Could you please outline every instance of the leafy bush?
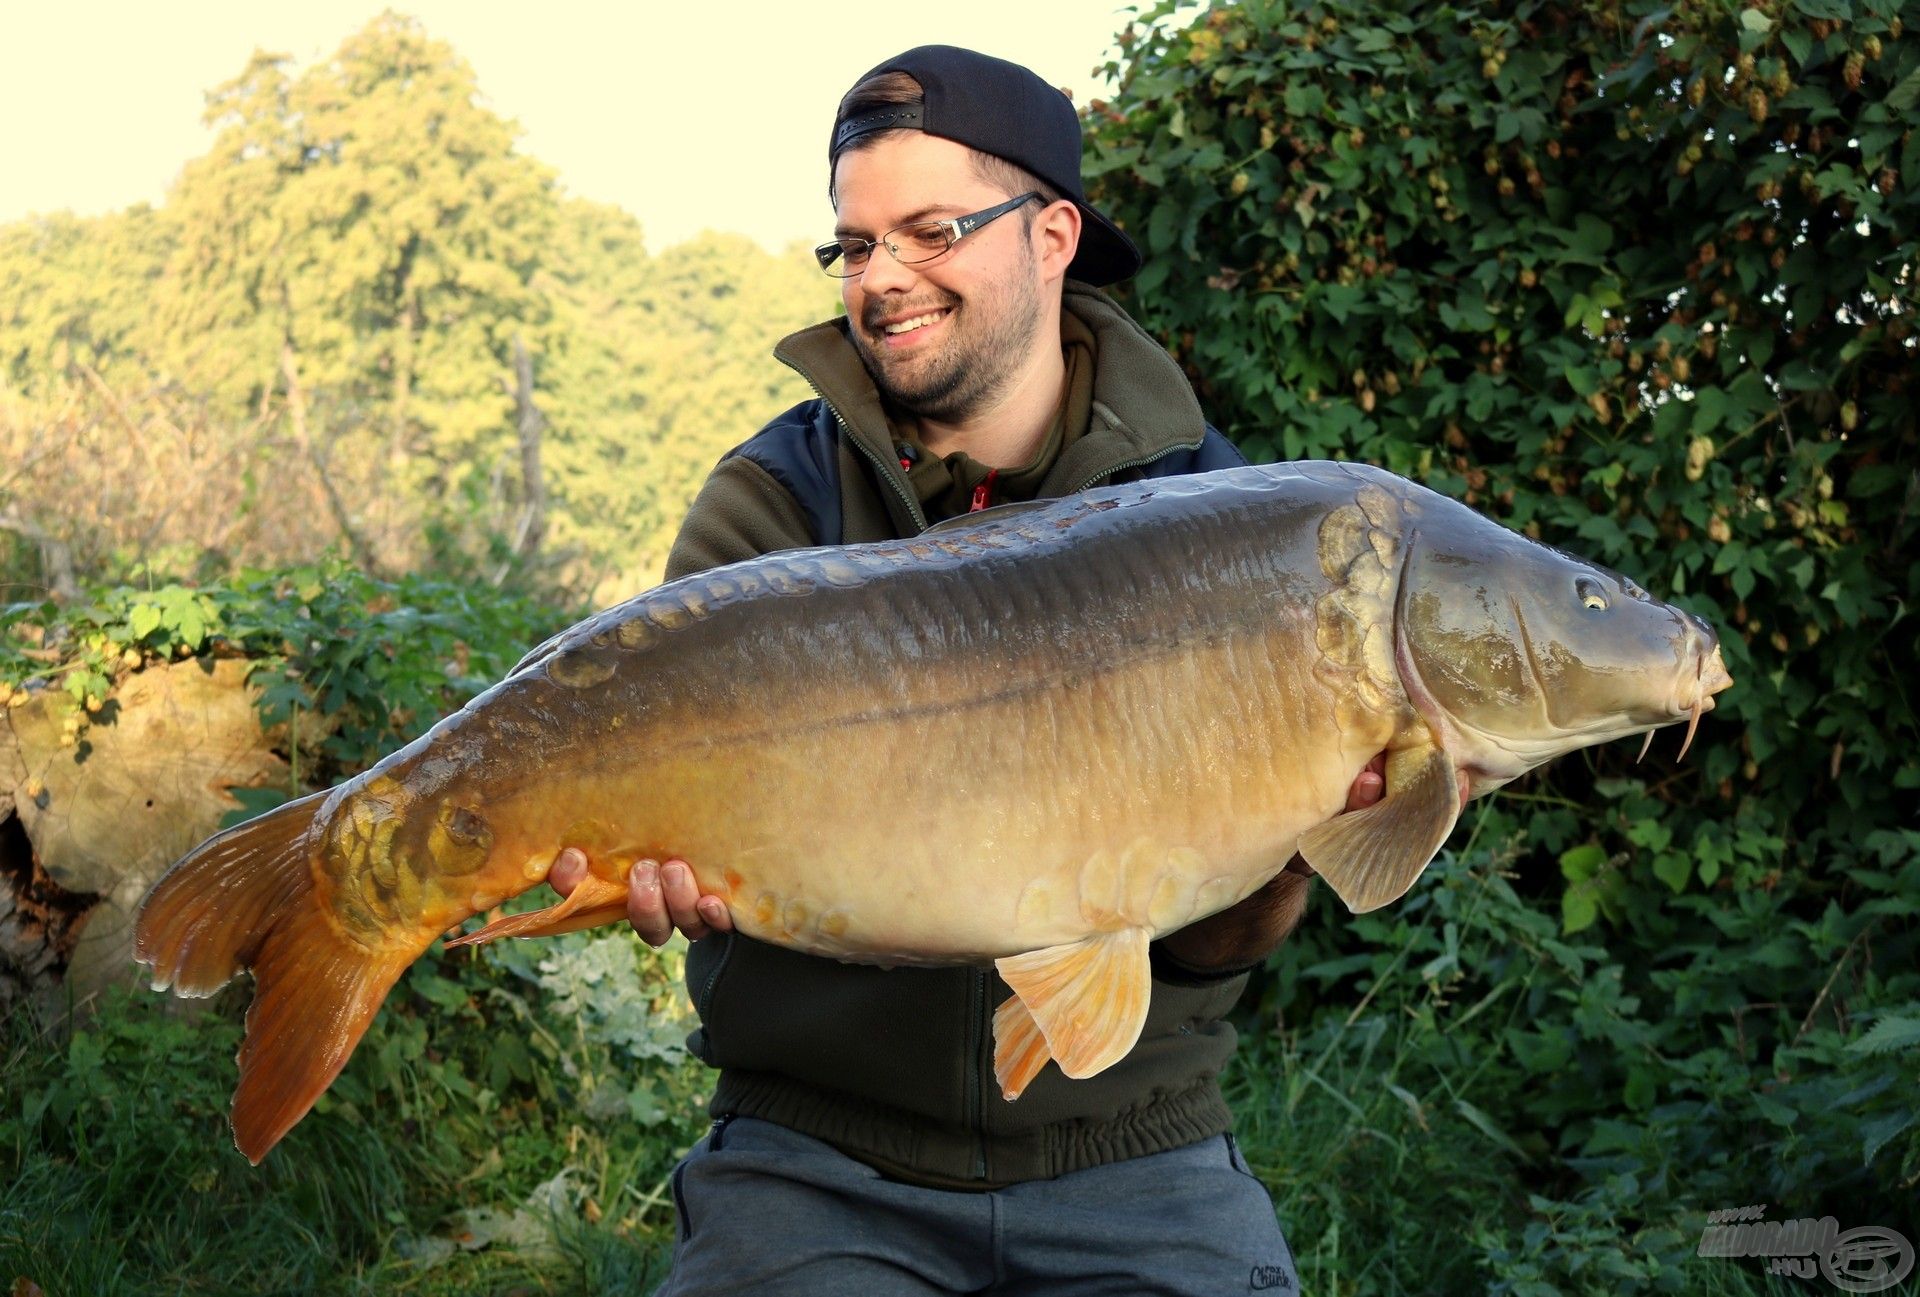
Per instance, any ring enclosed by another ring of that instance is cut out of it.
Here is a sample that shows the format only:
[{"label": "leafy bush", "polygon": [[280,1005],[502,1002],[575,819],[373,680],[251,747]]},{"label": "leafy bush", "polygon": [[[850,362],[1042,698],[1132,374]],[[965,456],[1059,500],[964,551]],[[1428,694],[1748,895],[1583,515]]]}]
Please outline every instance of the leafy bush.
[{"label": "leafy bush", "polygon": [[[93,713],[103,705],[115,680],[156,660],[202,655],[249,658],[266,726],[286,726],[295,782],[324,787],[370,764],[498,680],[533,646],[575,618],[524,596],[425,576],[382,582],[334,558],[323,563],[278,571],[246,570],[228,581],[201,586],[100,587],[75,604],[23,603],[0,608],[0,704],[43,685],[62,688]],[[303,714],[320,741],[304,747],[298,720]]]},{"label": "leafy bush", "polygon": [[[36,1020],[29,1005],[15,1006],[0,1031],[0,1279],[32,1278],[49,1292],[418,1291],[460,1293],[517,1279],[587,1288],[640,1284],[671,1228],[666,1174],[703,1126],[708,1075],[679,1045],[688,1027],[678,952],[653,952],[619,931],[428,954],[403,977],[340,1078],[257,1172],[235,1154],[225,1121],[248,986],[243,982],[203,1009],[137,991],[109,995],[79,1030]],[[361,770],[488,686],[570,616],[522,597],[425,577],[384,583],[332,562],[280,572],[248,572],[223,585],[97,589],[74,605],[16,605],[0,613],[0,689],[24,699],[33,688],[61,687],[83,702],[106,699],[117,677],[159,659],[240,655],[252,661],[265,722],[281,728],[294,767],[293,788],[244,790],[244,815]]]},{"label": "leafy bush", "polygon": [[[1468,501],[1508,525],[1628,571],[1718,626],[1733,679],[1690,767],[1607,748],[1561,764],[1480,810],[1476,837],[1398,908],[1354,921],[1329,909],[1275,958],[1262,1011],[1284,1015],[1289,1056],[1349,1071],[1406,1139],[1446,1123],[1476,1147],[1482,1163],[1438,1192],[1474,1201],[1474,1241],[1443,1288],[1661,1290],[1674,1275],[1637,1262],[1697,1236],[1702,1210],[1768,1201],[1777,1216],[1835,1214],[1847,1224],[1911,1225],[1920,1165],[1914,1074],[1920,1019],[1920,836],[1910,809],[1920,783],[1915,634],[1905,619],[1920,593],[1916,402],[1920,245],[1920,5],[1911,0],[1526,3],[1415,11],[1370,0],[1214,4],[1185,25],[1163,4],[1122,39],[1118,95],[1088,112],[1094,197],[1139,237],[1150,256],[1129,303],[1185,364],[1211,414],[1256,456],[1370,459]],[[1415,1156],[1383,1168],[1396,1199],[1424,1203],[1435,1191]],[[1421,1249],[1381,1282],[1408,1291],[1434,1285],[1431,1254]],[[1398,1099],[1368,1051],[1396,1041]],[[1592,1223],[1604,1222],[1618,1264],[1597,1268]]]}]

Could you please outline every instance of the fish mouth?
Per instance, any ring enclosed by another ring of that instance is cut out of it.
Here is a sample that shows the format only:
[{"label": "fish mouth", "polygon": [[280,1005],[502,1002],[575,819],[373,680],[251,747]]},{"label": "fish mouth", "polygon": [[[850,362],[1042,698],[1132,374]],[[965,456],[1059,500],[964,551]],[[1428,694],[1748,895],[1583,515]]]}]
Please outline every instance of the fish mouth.
[{"label": "fish mouth", "polygon": [[[1694,680],[1683,682],[1682,701],[1677,700],[1671,717],[1675,721],[1686,716],[1688,725],[1677,760],[1683,760],[1692,745],[1701,716],[1715,708],[1715,695],[1732,686],[1733,681],[1725,666],[1719,646],[1697,643],[1693,656],[1695,664]],[[1654,730],[1649,730],[1636,762],[1644,758],[1650,748]]]}]

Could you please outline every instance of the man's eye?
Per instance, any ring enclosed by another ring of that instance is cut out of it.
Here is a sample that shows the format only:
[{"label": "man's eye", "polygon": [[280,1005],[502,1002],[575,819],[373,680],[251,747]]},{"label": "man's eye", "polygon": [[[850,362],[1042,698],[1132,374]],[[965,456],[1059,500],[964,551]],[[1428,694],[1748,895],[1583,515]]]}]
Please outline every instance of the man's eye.
[{"label": "man's eye", "polygon": [[945,228],[937,224],[910,227],[899,232],[901,240],[920,252],[936,252],[944,249],[948,242]]}]

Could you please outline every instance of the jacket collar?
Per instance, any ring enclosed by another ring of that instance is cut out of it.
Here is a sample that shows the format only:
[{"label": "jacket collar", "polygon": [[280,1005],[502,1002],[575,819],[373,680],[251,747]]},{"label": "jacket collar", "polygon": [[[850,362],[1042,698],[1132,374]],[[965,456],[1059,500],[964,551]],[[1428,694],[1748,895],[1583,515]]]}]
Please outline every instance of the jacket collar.
[{"label": "jacket collar", "polygon": [[[1199,405],[1184,374],[1166,351],[1103,292],[1071,279],[1066,285],[1062,306],[1086,324],[1095,336],[1096,352],[1090,423],[1087,433],[1067,447],[1043,481],[1039,496],[1059,496],[1090,486],[1123,468],[1148,462],[1175,450],[1199,445],[1207,430]],[[774,356],[798,372],[831,407],[856,445],[881,473],[901,477],[897,485],[912,497],[897,464],[880,398],[851,342],[845,317],[816,324],[786,337],[774,347]]]}]

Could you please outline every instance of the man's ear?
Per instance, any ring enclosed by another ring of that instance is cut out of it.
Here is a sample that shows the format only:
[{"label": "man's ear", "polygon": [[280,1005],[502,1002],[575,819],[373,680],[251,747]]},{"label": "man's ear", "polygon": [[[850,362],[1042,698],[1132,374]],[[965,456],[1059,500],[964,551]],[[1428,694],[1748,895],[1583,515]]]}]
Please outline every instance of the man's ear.
[{"label": "man's ear", "polygon": [[1075,255],[1082,228],[1082,218],[1079,209],[1068,200],[1050,204],[1034,222],[1032,235],[1043,281],[1056,282],[1064,279],[1068,267]]}]

